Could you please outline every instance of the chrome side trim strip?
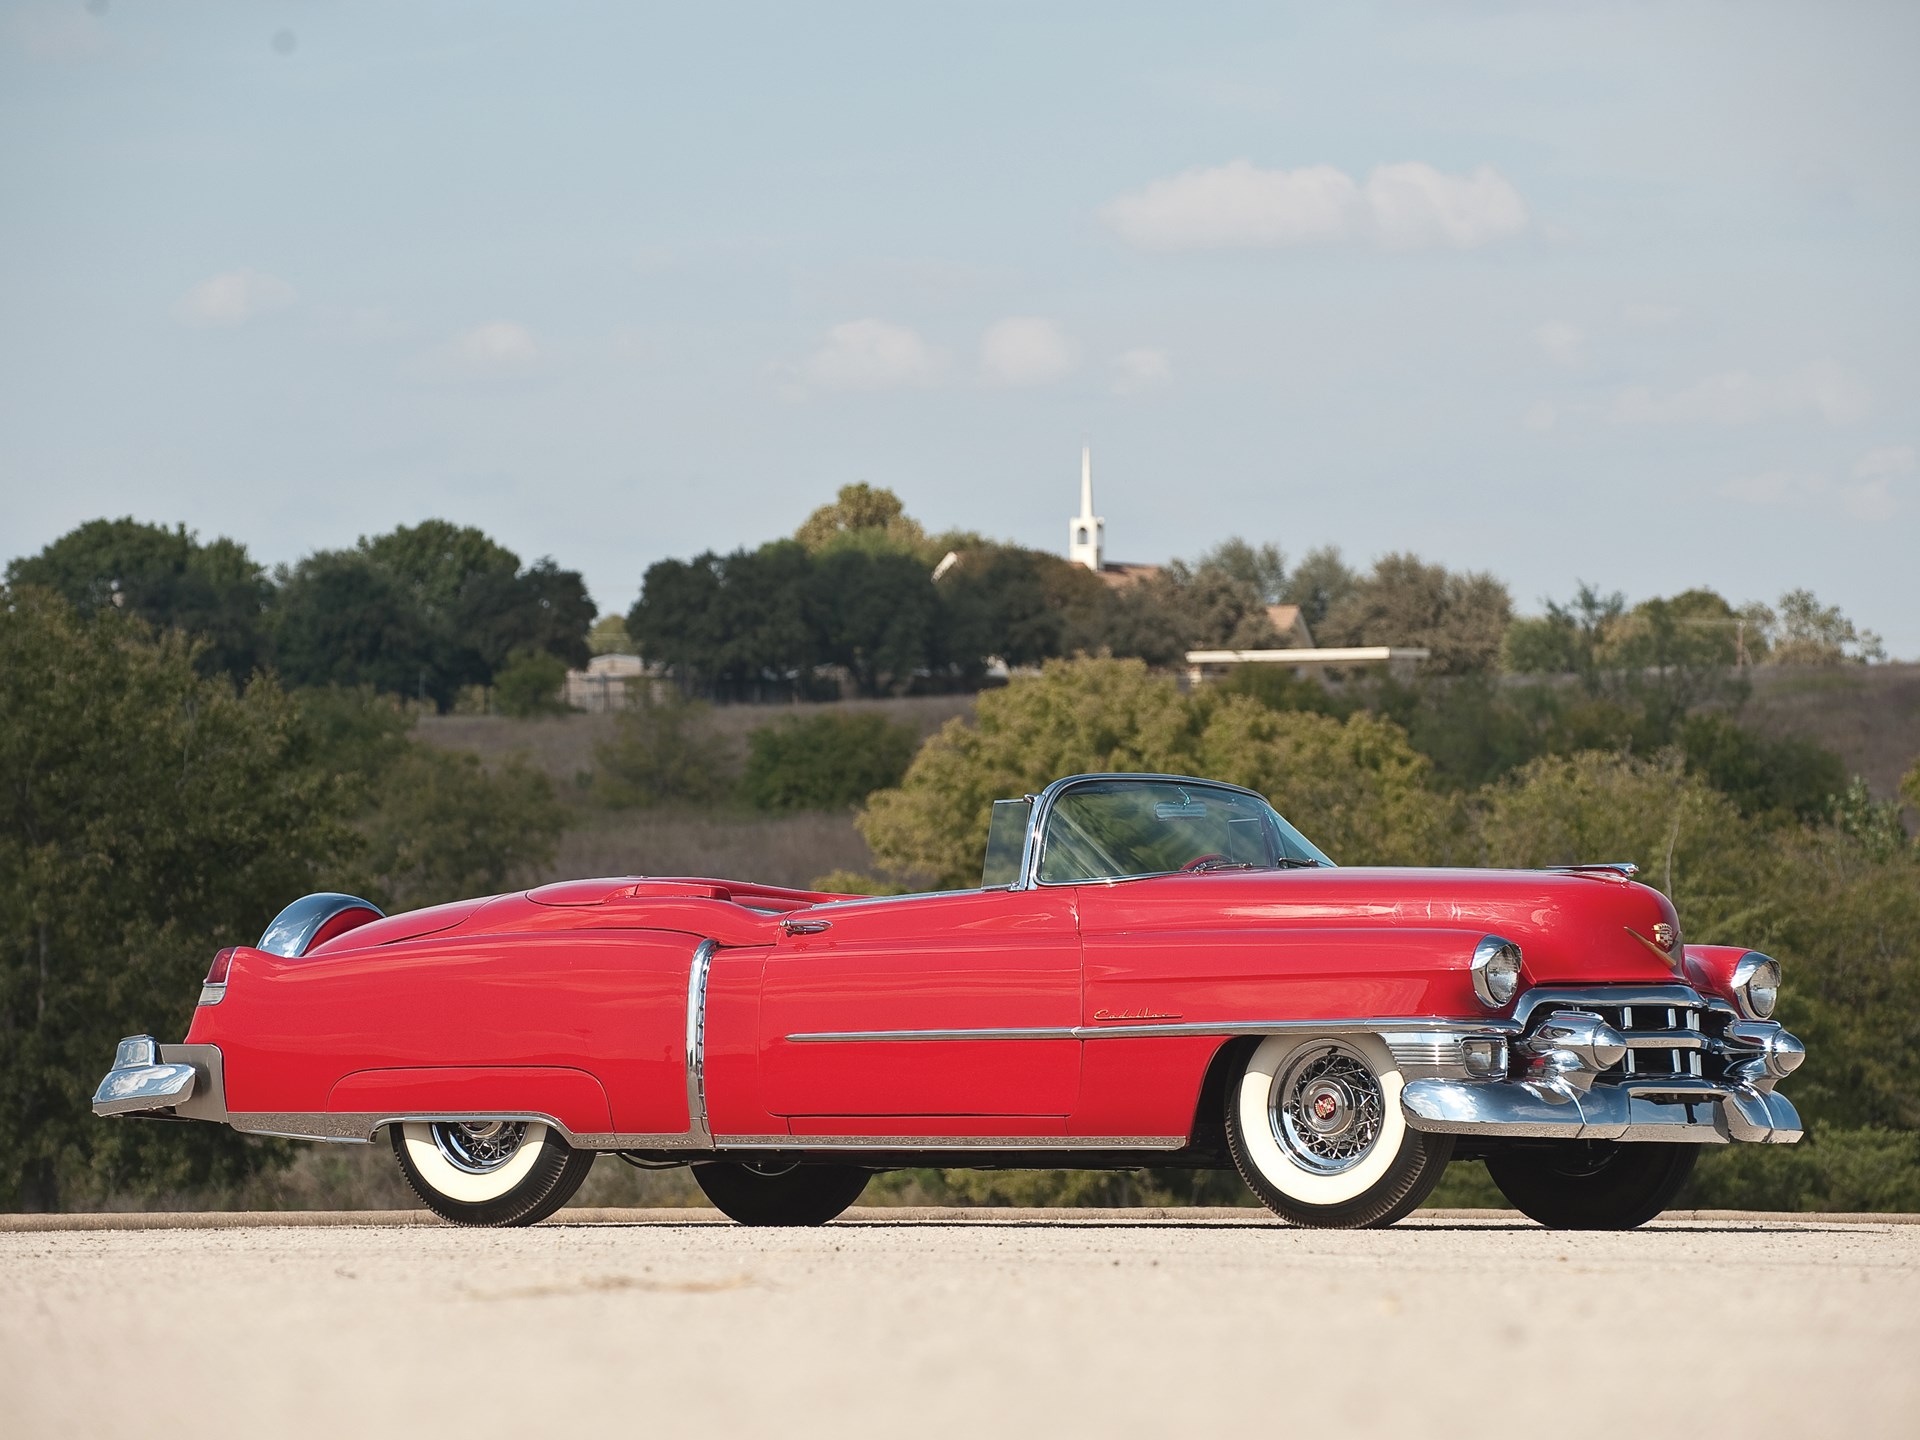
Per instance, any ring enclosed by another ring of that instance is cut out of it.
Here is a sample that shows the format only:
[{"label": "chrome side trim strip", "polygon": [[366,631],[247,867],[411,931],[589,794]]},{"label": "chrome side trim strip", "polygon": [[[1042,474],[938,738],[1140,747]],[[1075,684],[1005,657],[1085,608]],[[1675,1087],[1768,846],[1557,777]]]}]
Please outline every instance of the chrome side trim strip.
[{"label": "chrome side trim strip", "polygon": [[701,942],[693,954],[689,977],[685,1049],[688,1129],[680,1144],[692,1148],[712,1148],[712,1141],[707,1112],[704,1072],[707,991],[712,959],[718,945],[709,938]]},{"label": "chrome side trim strip", "polygon": [[924,1042],[929,1041],[1009,1041],[1070,1040],[1078,1038],[1076,1027],[1001,1027],[995,1028],[813,1032],[791,1034],[785,1037],[790,1043]]},{"label": "chrome side trim strip", "polygon": [[1296,1033],[1327,1034],[1386,1034],[1403,1030],[1420,1032],[1422,1036],[1496,1033],[1517,1034],[1521,1028],[1516,1022],[1503,1020],[1461,1021],[1430,1017],[1397,1017],[1380,1019],[1343,1018],[1312,1020],[1227,1021],[1212,1023],[1097,1024],[1092,1026],[809,1032],[790,1034],[784,1038],[791,1043],[876,1043],[880,1042],[1086,1040],[1121,1038],[1238,1036]]},{"label": "chrome side trim strip", "polygon": [[888,1151],[940,1150],[947,1151],[984,1150],[1083,1151],[1124,1150],[1176,1150],[1188,1145],[1188,1136],[1149,1136],[1095,1137],[1054,1135],[1040,1136],[837,1136],[788,1134],[723,1136],[715,1141],[719,1151],[772,1149],[801,1151],[814,1149]]},{"label": "chrome side trim strip", "polygon": [[697,1141],[685,1133],[574,1132],[550,1113],[527,1111],[442,1111],[411,1113],[367,1112],[241,1112],[228,1117],[233,1128],[244,1133],[339,1143],[369,1144],[381,1128],[395,1124],[495,1120],[544,1124],[557,1132],[572,1148],[587,1150],[710,1150],[710,1141]]}]

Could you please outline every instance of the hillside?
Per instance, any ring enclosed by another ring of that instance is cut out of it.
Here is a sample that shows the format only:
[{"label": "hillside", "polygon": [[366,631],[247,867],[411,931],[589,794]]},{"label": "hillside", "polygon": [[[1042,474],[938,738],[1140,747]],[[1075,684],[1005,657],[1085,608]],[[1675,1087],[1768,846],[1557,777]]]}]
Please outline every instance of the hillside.
[{"label": "hillside", "polygon": [[[853,826],[851,813],[765,816],[741,807],[609,811],[589,801],[582,782],[593,766],[594,746],[613,730],[613,716],[580,714],[533,720],[472,716],[428,717],[416,733],[433,744],[473,751],[488,760],[516,752],[550,775],[575,810],[575,820],[545,878],[628,873],[672,873],[746,877],[800,887],[832,869],[869,869],[870,852]],[[1878,799],[1893,797],[1901,775],[1920,754],[1920,664],[1762,669],[1755,672],[1752,694],[1739,719],[1768,735],[1801,735],[1835,751],[1850,772],[1864,776]],[[813,708],[855,712],[878,711],[930,735],[953,716],[971,714],[973,696],[956,695],[882,700],[851,700]],[[743,756],[749,732],[796,712],[795,707],[737,705],[714,708],[710,722]]]}]

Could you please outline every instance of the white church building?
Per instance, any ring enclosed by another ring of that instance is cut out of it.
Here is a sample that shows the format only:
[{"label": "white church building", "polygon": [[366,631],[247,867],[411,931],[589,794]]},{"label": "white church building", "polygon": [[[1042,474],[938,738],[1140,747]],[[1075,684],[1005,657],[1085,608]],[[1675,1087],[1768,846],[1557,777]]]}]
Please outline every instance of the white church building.
[{"label": "white church building", "polygon": [[[1197,685],[1222,677],[1238,666],[1253,664],[1281,664],[1301,675],[1338,668],[1359,668],[1385,664],[1394,674],[1407,675],[1431,654],[1425,647],[1317,647],[1298,605],[1272,604],[1267,607],[1268,618],[1282,645],[1276,648],[1241,650],[1194,650],[1186,653],[1188,684]],[[1094,511],[1090,447],[1083,447],[1079,512],[1069,519],[1067,560],[1084,567],[1112,586],[1126,586],[1159,574],[1160,566],[1112,562],[1105,558],[1105,519]]]}]

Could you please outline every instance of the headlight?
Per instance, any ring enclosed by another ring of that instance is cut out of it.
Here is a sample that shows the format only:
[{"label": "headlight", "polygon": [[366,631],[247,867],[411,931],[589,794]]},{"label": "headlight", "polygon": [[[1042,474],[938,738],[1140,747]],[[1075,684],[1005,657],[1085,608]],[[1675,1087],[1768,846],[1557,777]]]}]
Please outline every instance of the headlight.
[{"label": "headlight", "polygon": [[1776,1006],[1781,974],[1779,962],[1758,952],[1749,952],[1740,959],[1733,972],[1731,984],[1741,1008],[1749,1019],[1770,1020]]},{"label": "headlight", "polygon": [[1502,1008],[1512,1000],[1518,988],[1522,957],[1518,945],[1501,937],[1490,935],[1483,938],[1476,946],[1471,967],[1473,986],[1480,1000],[1491,1008]]}]

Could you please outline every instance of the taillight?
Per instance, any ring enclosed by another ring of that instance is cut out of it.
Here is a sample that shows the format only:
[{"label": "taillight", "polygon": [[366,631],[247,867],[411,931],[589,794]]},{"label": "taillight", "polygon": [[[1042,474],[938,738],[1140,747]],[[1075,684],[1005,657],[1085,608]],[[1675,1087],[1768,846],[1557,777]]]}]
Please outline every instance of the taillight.
[{"label": "taillight", "polygon": [[228,947],[217,951],[204,980],[198,1003],[202,1005],[217,1004],[223,999],[232,958],[237,947]]}]

